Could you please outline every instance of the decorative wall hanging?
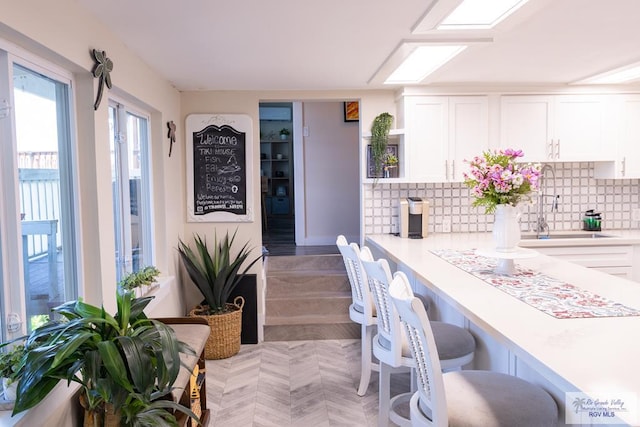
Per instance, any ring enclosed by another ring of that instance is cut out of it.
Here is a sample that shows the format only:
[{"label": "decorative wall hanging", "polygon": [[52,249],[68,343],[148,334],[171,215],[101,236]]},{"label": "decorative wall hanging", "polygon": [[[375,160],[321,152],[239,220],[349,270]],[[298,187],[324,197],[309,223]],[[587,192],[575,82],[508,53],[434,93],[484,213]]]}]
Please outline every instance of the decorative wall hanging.
[{"label": "decorative wall hanging", "polygon": [[176,139],[175,130],[176,132],[176,126],[174,122],[173,121],[169,121],[168,123],[167,121],[168,131],[168,135],[167,135],[170,141],[169,157],[171,157],[173,144],[175,143]]},{"label": "decorative wall hanging", "polygon": [[92,54],[96,63],[92,72],[93,76],[99,79],[99,83],[97,97],[94,106],[94,110],[97,110],[101,101],[104,85],[106,84],[107,88],[111,89],[112,85],[110,73],[113,69],[113,64],[112,60],[106,57],[105,51],[99,51],[93,48]]}]

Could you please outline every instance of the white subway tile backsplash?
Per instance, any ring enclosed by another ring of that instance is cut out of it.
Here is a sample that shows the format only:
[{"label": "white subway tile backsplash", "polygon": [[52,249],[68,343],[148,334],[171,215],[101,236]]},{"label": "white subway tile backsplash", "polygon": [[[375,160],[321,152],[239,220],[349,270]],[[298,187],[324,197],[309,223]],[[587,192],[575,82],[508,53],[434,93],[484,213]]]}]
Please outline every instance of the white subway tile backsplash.
[{"label": "white subway tile backsplash", "polygon": [[[548,175],[544,194],[552,194],[554,190],[560,196],[557,212],[551,212],[551,203],[547,200],[544,206],[546,219],[552,230],[576,230],[581,228],[583,214],[588,208],[603,213],[603,229],[619,229],[640,228],[640,222],[631,220],[631,209],[640,207],[640,180],[598,180],[593,178],[593,163],[558,163],[554,165],[556,180],[551,183]],[[364,196],[365,232],[368,234],[397,232],[399,228],[398,208],[400,199],[412,196],[420,197],[430,201],[430,213],[429,232],[440,231],[443,217],[451,218],[452,232],[481,232],[492,231],[493,215],[486,215],[483,208],[475,208],[471,206],[473,201],[468,188],[461,183],[413,183],[395,184],[379,183],[375,186],[366,184],[363,192]],[[535,196],[532,204],[523,206],[521,220],[522,230],[534,230],[539,210]]]}]

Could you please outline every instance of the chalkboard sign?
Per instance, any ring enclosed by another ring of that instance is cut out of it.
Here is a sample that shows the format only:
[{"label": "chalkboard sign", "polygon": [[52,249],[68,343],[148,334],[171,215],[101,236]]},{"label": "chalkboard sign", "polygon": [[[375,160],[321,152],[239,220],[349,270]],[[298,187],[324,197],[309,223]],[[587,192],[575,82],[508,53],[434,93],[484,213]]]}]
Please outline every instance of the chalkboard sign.
[{"label": "chalkboard sign", "polygon": [[193,132],[194,186],[195,215],[204,215],[211,212],[221,211],[242,215],[246,214],[246,184],[244,175],[245,163],[245,133],[239,131],[228,125],[219,126],[211,125],[198,132]]},{"label": "chalkboard sign", "polygon": [[188,162],[189,184],[189,221],[252,221],[250,205],[251,194],[250,175],[247,170],[247,165],[252,165],[247,160],[252,142],[250,120],[246,115],[192,115],[187,118],[187,137],[189,141]]}]

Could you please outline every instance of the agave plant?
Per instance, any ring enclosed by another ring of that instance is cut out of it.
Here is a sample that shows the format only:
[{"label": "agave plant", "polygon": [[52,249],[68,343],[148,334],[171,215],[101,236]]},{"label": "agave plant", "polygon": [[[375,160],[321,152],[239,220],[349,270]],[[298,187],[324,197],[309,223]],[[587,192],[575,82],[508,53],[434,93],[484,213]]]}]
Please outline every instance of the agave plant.
[{"label": "agave plant", "polygon": [[105,310],[80,301],[71,301],[53,309],[61,319],[53,321],[33,331],[26,340],[27,355],[21,369],[14,414],[35,406],[62,380],[78,382],[82,385],[81,401],[88,413],[101,414],[108,408],[121,417],[121,424],[126,426],[149,425],[167,426],[176,425],[176,419],[170,410],[182,412],[196,419],[196,415],[189,409],[173,401],[170,395],[181,365],[179,353],[196,354],[189,346],[177,339],[173,330],[161,322],[147,318],[143,311],[153,297],[133,298],[131,292],[117,292],[118,312],[112,317]]},{"label": "agave plant", "polygon": [[248,242],[244,244],[237,255],[232,256],[232,248],[237,232],[237,228],[232,236],[227,232],[223,240],[218,241],[217,235],[214,236],[214,245],[211,252],[205,238],[201,238],[198,234],[194,234],[195,246],[195,251],[180,239],[178,250],[189,276],[201,293],[206,304],[209,308],[209,314],[218,314],[226,311],[226,304],[232,292],[247,272],[262,257],[259,256],[251,261],[245,268],[240,271],[243,264],[249,257],[251,250],[248,246]]}]

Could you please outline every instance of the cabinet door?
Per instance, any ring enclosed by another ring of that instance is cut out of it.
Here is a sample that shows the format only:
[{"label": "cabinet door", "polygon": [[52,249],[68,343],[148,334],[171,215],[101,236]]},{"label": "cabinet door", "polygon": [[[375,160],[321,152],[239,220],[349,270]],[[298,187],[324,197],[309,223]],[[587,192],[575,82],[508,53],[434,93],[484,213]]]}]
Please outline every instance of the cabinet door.
[{"label": "cabinet door", "polygon": [[636,95],[629,95],[624,98],[621,119],[622,119],[617,162],[621,163],[620,173],[619,176],[623,178],[640,178],[640,96]]},{"label": "cabinet door", "polygon": [[556,96],[555,109],[555,130],[554,135],[555,147],[554,160],[573,161],[583,161],[613,159],[615,154],[612,149],[606,150],[607,145],[611,146],[614,142],[608,115],[611,111],[611,98],[606,96],[570,95]]},{"label": "cabinet door", "polygon": [[553,121],[552,114],[553,98],[549,96],[502,96],[501,101],[501,128],[500,147],[504,149],[508,148],[519,149],[524,152],[523,160],[540,162],[552,160],[553,155],[552,138]]},{"label": "cabinet door", "polygon": [[470,160],[488,149],[488,98],[483,96],[471,96],[467,97],[449,97],[449,169],[447,178],[451,181],[463,182],[463,173],[469,168],[464,160]]},{"label": "cabinet door", "polygon": [[446,97],[412,97],[407,100],[405,128],[407,141],[405,153],[407,164],[407,177],[412,181],[435,182],[441,182],[446,180],[448,156],[448,101]]}]

